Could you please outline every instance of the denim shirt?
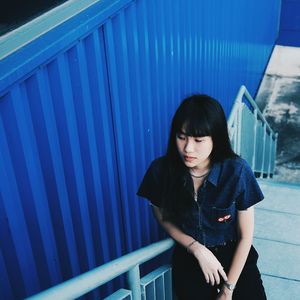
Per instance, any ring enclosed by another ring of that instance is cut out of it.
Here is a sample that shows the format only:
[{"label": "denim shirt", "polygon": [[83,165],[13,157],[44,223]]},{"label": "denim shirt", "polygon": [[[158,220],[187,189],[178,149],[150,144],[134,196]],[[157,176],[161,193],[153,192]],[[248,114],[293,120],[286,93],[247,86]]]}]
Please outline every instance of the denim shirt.
[{"label": "denim shirt", "polygon": [[[205,246],[210,247],[225,244],[229,241],[234,241],[238,239],[237,232],[237,210],[245,210],[263,199],[264,197],[253,173],[246,161],[238,157],[224,160],[223,162],[214,163],[207,178],[198,191],[197,198],[186,215],[179,217],[172,222],[185,233],[191,236]],[[146,173],[138,190],[137,195],[149,199],[152,204],[159,207],[161,206],[161,194],[163,190],[162,183],[162,178],[165,164],[164,163],[165,157],[160,157],[152,162]]]}]

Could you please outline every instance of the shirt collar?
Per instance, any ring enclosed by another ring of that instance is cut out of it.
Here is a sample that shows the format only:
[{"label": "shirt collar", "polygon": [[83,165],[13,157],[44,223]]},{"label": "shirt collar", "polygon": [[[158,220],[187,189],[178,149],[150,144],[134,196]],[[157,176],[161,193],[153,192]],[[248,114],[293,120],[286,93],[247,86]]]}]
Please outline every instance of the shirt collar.
[{"label": "shirt collar", "polygon": [[214,185],[217,186],[218,184],[219,179],[221,171],[221,163],[217,162],[215,163],[214,163],[207,179],[210,182]]}]

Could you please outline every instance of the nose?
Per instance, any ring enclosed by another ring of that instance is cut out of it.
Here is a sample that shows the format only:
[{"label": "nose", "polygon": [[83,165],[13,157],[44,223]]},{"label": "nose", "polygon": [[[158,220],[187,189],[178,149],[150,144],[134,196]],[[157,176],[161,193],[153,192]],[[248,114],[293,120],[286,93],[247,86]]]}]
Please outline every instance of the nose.
[{"label": "nose", "polygon": [[186,153],[190,153],[193,152],[193,143],[191,139],[187,138],[186,141],[184,148],[184,150]]}]

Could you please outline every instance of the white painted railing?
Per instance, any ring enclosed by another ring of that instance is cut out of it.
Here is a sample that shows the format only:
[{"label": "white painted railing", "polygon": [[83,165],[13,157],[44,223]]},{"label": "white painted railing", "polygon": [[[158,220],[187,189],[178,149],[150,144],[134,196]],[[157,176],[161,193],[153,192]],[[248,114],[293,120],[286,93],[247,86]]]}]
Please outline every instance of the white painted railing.
[{"label": "white painted railing", "polygon": [[152,272],[144,277],[140,278],[139,266],[143,263],[153,258],[170,249],[174,244],[173,239],[168,239],[154,243],[150,245],[123,256],[96,268],[71,279],[33,296],[26,300],[51,300],[55,299],[64,300],[75,299],[85,294],[106,283],[120,275],[126,273],[128,285],[128,289],[120,289],[104,300],[125,300],[155,299],[150,296],[156,294],[159,299],[172,300],[172,287],[171,270],[170,266],[162,266]]},{"label": "white painted railing", "polygon": [[[260,175],[260,177],[272,177],[274,173],[277,143],[278,134],[273,132],[273,131],[245,86],[241,86],[237,96],[228,120],[228,127],[230,139],[234,150],[238,154],[248,162],[254,172]],[[242,101],[246,98],[246,102]]]}]

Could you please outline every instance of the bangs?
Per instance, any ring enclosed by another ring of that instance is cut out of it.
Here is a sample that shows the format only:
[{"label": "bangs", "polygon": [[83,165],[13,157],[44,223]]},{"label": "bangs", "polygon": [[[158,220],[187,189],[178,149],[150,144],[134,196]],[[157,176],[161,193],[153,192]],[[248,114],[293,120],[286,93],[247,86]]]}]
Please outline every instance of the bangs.
[{"label": "bangs", "polygon": [[212,162],[222,161],[227,158],[232,158],[237,156],[232,149],[228,134],[227,123],[226,117],[223,109],[220,103],[216,100],[204,94],[195,94],[183,100],[177,109],[173,117],[171,127],[167,151],[167,156],[174,165],[180,168],[182,165],[182,159],[180,156],[178,150],[177,139],[181,133],[182,134],[195,138],[208,136],[212,138],[213,148],[211,154],[211,158]]},{"label": "bangs", "polygon": [[211,136],[212,134],[212,130],[210,124],[207,119],[204,115],[199,117],[199,113],[194,115],[192,115],[187,119],[177,120],[179,121],[177,124],[176,133],[183,133],[188,136],[198,137]]}]

